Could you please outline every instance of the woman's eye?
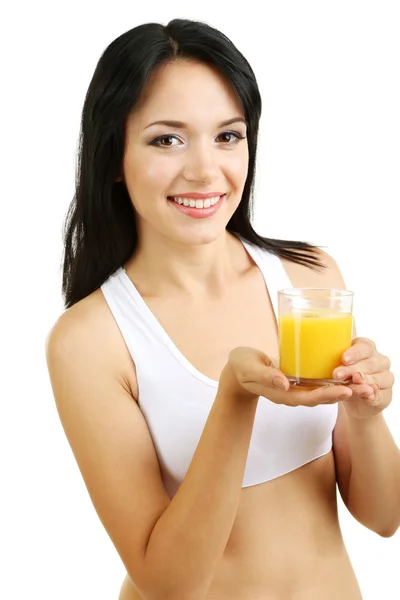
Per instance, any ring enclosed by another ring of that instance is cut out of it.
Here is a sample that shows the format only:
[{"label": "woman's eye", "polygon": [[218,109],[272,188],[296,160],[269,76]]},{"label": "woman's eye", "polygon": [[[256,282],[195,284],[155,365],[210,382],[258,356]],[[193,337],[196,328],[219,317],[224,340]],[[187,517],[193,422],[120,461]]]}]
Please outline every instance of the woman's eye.
[{"label": "woman's eye", "polygon": [[[152,145],[164,148],[168,148],[172,147],[177,144],[168,143],[168,141],[175,140],[179,141],[177,137],[173,135],[163,135],[165,136],[160,136],[151,142],[151,146]],[[225,138],[234,138],[229,141],[222,141],[222,144],[230,146],[234,145],[241,140],[245,139],[245,136],[241,136],[238,132],[223,132],[217,136],[217,139],[225,136]]]},{"label": "woman's eye", "polygon": [[228,143],[227,145],[231,145],[236,144],[239,140],[246,139],[237,132],[223,132],[223,133],[218,136],[218,137],[225,136],[233,136],[234,140]]},{"label": "woman's eye", "polygon": [[161,136],[155,139],[151,144],[154,145],[162,147],[171,147],[172,143],[171,145],[167,144],[167,145],[160,143],[166,140],[178,139],[171,135],[167,135],[165,136]]}]

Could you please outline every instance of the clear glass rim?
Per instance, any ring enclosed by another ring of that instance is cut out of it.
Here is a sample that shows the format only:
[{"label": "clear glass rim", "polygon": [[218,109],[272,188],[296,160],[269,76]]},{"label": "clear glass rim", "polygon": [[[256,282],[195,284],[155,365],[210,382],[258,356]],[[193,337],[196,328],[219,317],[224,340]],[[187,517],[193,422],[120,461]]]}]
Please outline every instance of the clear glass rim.
[{"label": "clear glass rim", "polygon": [[[317,291],[324,292],[329,292],[329,295],[323,296],[326,299],[336,299],[339,297],[347,297],[354,296],[354,292],[349,290],[340,289],[334,288],[318,288],[305,287],[301,288],[285,288],[277,291],[279,295],[286,296],[298,297],[307,295],[307,292]],[[331,295],[333,293],[336,295]]]}]

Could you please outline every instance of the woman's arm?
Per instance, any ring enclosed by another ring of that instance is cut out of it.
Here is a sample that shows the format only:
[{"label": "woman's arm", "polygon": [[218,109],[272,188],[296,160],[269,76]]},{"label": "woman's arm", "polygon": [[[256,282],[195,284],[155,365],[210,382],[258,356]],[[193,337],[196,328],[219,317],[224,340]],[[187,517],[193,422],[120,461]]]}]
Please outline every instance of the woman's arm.
[{"label": "woman's arm", "polygon": [[[366,418],[353,418],[349,412],[353,402],[360,402],[354,393],[352,398],[348,401],[349,411],[340,403],[338,418],[333,435],[333,448],[335,459],[338,485],[343,500],[351,514],[362,524],[385,538],[394,534],[400,526],[400,451],[395,442],[384,419],[383,412]],[[322,260],[329,266],[322,276],[323,281],[319,281],[318,286],[346,289],[345,282],[338,266],[332,257],[323,252]],[[346,368],[350,373],[358,368],[356,364]],[[358,335],[354,328],[354,336]]]},{"label": "woman's arm", "polygon": [[74,311],[62,316],[46,339],[46,357],[53,391],[60,419],[97,513],[133,581],[143,595],[150,600],[197,600],[205,597],[228,541],[237,512],[258,398],[251,399],[219,387],[204,429],[188,470],[180,487],[171,501],[163,488],[155,450],[147,425],[137,404],[125,389],[124,378],[111,344],[102,338],[96,319],[74,318]]},{"label": "woman's arm", "polygon": [[205,597],[229,538],[237,512],[258,398],[252,400],[240,398],[219,390],[216,397],[186,476],[169,506],[156,523],[149,540],[145,557],[145,564],[157,566],[159,581],[168,582],[168,590],[175,590],[170,597],[176,599],[199,599]]},{"label": "woman's arm", "polygon": [[352,466],[349,484],[348,503],[349,510],[358,520],[384,537],[392,536],[400,526],[400,450],[396,445],[382,413],[367,419],[353,419],[349,417],[350,450],[352,461]]},{"label": "woman's arm", "polygon": [[400,450],[396,445],[386,423],[382,413],[367,419],[353,419],[348,416],[344,406],[339,405],[339,416],[334,432],[334,450],[338,482],[341,495],[344,502],[350,512],[360,523],[384,537],[392,536],[400,526]]}]

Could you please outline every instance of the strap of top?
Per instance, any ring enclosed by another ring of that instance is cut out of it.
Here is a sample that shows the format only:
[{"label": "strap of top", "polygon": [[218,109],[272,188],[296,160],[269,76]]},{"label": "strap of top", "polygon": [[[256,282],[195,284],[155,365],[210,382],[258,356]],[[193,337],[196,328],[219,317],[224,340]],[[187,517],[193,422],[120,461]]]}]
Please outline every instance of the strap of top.
[{"label": "strap of top", "polygon": [[279,257],[256,245],[248,242],[239,235],[235,234],[241,239],[242,243],[262,272],[267,285],[272,304],[275,312],[276,318],[278,321],[278,291],[281,290],[293,287],[289,277],[287,274]]}]

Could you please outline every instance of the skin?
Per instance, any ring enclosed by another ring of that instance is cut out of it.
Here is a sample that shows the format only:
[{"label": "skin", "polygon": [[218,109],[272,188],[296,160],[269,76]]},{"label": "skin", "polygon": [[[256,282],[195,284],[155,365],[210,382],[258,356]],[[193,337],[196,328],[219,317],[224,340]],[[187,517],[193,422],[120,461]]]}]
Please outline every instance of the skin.
[{"label": "skin", "polygon": [[[259,326],[265,315],[265,287],[257,267],[250,265],[241,244],[225,230],[240,201],[248,171],[248,148],[246,139],[234,143],[234,132],[246,137],[246,126],[242,121],[219,129],[218,124],[232,118],[245,116],[236,94],[218,73],[206,65],[180,60],[159,69],[147,86],[141,102],[127,120],[126,141],[121,177],[125,182],[137,216],[139,243],[137,250],[124,267],[157,318],[163,310],[168,332],[173,326],[173,318],[182,307],[199,315],[199,330],[216,336],[218,351],[225,337],[218,330],[224,320],[226,332],[233,337],[226,343],[237,342],[234,324],[238,320],[235,311],[239,307],[246,320],[246,335],[252,347],[275,349],[277,336],[273,327]],[[361,596],[344,547],[336,513],[336,479],[345,503],[354,516],[373,530],[391,536],[398,526],[398,486],[393,474],[400,464],[398,451],[379,414],[391,402],[393,379],[389,359],[377,351],[373,341],[355,337],[351,350],[354,360],[343,379],[352,379],[351,385],[321,390],[307,391],[289,388],[286,378],[280,372],[285,388],[278,393],[282,402],[294,405],[335,401],[336,395],[351,391],[351,399],[339,402],[339,414],[333,436],[333,450],[326,455],[284,476],[240,491],[241,497],[231,536],[207,598],[211,600],[251,597],[255,600],[279,600],[284,597],[299,600],[320,600],[323,589],[326,600],[359,600]],[[97,290],[66,312],[53,337],[64,349],[66,333],[72,331],[74,322],[86,323],[85,343],[94,345],[84,356],[101,355],[98,364],[109,366],[136,399],[136,377],[129,357],[101,293]],[[228,194],[219,211],[210,218],[193,219],[182,214],[166,200],[168,195],[211,191]],[[287,261],[283,262],[294,287],[345,287],[339,271],[329,256],[324,254],[321,259],[330,266],[323,278],[306,268]],[[105,494],[103,476],[98,482],[92,469],[84,470],[88,449],[86,428],[78,429],[78,419],[72,419],[67,429],[71,439],[82,436],[83,442],[71,442],[78,456],[82,448],[81,464],[98,505]],[[182,347],[186,356],[194,355],[197,342],[196,334],[186,338],[179,323],[171,339],[182,334]],[[140,596],[127,575],[121,591],[120,600],[140,600]],[[149,124],[160,119],[179,120],[189,124],[185,129],[158,125],[147,128]],[[70,354],[66,348],[65,362],[71,370],[77,351],[72,343]],[[117,531],[115,510],[108,514],[102,503],[103,514]],[[196,354],[199,370],[205,372],[205,351]],[[216,354],[211,367],[223,367],[224,353]],[[54,387],[64,389],[65,377],[53,375]],[[75,388],[66,402],[65,424],[71,412],[70,399],[76,396]],[[159,136],[168,136],[161,147],[151,143]],[[214,325],[209,321],[213,312],[221,317]],[[57,366],[61,364],[60,354],[54,350]],[[62,391],[58,394],[61,413]],[[58,346],[51,339],[48,347]],[[250,300],[253,309],[246,312]],[[254,292],[249,300],[249,286]]]},{"label": "skin", "polygon": [[[185,61],[180,61],[163,67],[151,81],[141,104],[129,118],[127,124],[123,176],[137,215],[140,243],[134,258],[126,267],[137,273],[146,273],[147,284],[156,295],[180,293],[191,297],[210,296],[220,297],[234,276],[231,255],[231,240],[225,228],[240,202],[248,171],[248,148],[246,139],[237,141],[230,131],[246,137],[246,125],[241,121],[225,127],[217,127],[222,122],[235,117],[245,118],[244,112],[236,95],[225,81],[212,69],[202,64]],[[167,196],[193,192],[209,193],[214,191],[228,194],[222,206],[212,218],[192,219],[182,214],[167,201]],[[190,124],[187,129],[158,125],[147,128],[150,123],[163,119],[177,120]],[[161,142],[162,147],[149,144],[160,135],[169,136]]]},{"label": "skin", "polygon": [[[217,72],[206,65],[185,61],[180,61],[166,65],[157,71],[151,79],[140,104],[127,120],[125,155],[122,174],[137,215],[139,242],[135,255],[123,266],[146,298],[175,298],[184,303],[191,302],[196,311],[204,302],[222,302],[228,289],[239,278],[234,265],[235,247],[225,227],[240,202],[248,170],[248,149],[246,140],[235,140],[230,131],[246,137],[246,124],[238,122],[224,128],[218,128],[218,123],[236,117],[245,117],[241,104],[230,86]],[[351,353],[355,362],[344,371],[343,380],[352,380],[345,388],[338,386],[336,395],[347,394],[348,400],[342,400],[334,438],[336,464],[342,495],[347,498],[351,467],[349,434],[354,420],[374,416],[390,403],[393,381],[389,359],[376,351],[375,343],[364,338],[354,338]],[[211,191],[228,194],[220,210],[212,218],[192,219],[182,214],[167,201],[167,197],[184,193]],[[291,388],[283,375],[285,403],[313,405],[317,396],[327,392],[319,390],[307,391]],[[335,264],[327,276],[332,287],[346,287],[338,270]],[[119,598],[130,600],[140,597],[126,578]],[[302,268],[292,264],[292,281],[301,286],[310,272],[301,274]],[[185,128],[149,124],[159,120],[178,120],[188,124]],[[351,598],[359,598],[353,581],[349,586]],[[343,573],[348,568],[345,560],[338,568]],[[153,142],[158,136],[166,136],[158,144]]]},{"label": "skin", "polygon": [[[232,238],[226,230],[226,225],[239,205],[247,175],[249,157],[246,136],[246,124],[238,121],[227,127],[217,127],[221,122],[237,117],[245,120],[245,114],[236,93],[217,71],[204,64],[186,60],[180,60],[160,67],[150,78],[139,104],[127,120],[126,137],[122,176],[136,212],[139,242],[135,255],[124,265],[129,275],[136,280],[142,279],[142,295],[186,297],[190,299],[220,299],[237,274],[232,263]],[[352,384],[339,392],[352,393],[351,401],[345,401],[345,407],[351,417],[376,414],[389,404],[394,380],[388,357],[377,352],[374,342],[365,339],[354,340],[358,347],[350,354],[361,361],[344,370],[343,380],[352,379]],[[185,193],[212,191],[226,193],[226,197],[220,209],[212,218],[192,219],[180,213],[168,200],[168,196]],[[151,123],[162,120],[182,121],[188,127],[180,128]],[[309,397],[309,392],[293,389],[298,404],[301,396]],[[289,388],[288,381],[283,377],[285,389]]]}]

